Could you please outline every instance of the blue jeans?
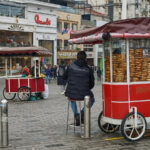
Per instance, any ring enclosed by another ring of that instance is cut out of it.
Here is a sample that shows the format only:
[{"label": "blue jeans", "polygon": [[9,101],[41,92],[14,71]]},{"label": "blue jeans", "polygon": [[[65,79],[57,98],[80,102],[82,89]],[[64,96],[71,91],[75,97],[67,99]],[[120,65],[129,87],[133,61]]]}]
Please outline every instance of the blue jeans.
[{"label": "blue jeans", "polygon": [[50,81],[50,76],[48,75],[46,76],[45,77],[45,82],[47,85]]},{"label": "blue jeans", "polygon": [[[73,113],[74,111],[74,115],[80,114],[78,112],[77,105],[75,101],[70,101],[70,103]],[[92,107],[95,101],[95,98],[93,97],[91,97],[90,108]],[[82,112],[84,112],[84,106],[81,111]]]}]

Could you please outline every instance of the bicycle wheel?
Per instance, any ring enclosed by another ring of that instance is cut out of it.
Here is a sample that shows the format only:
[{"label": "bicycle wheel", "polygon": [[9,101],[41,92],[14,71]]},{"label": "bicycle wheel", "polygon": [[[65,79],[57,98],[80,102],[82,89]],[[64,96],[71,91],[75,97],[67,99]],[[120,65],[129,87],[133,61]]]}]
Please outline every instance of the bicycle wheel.
[{"label": "bicycle wheel", "polygon": [[103,132],[108,133],[113,133],[117,131],[118,131],[120,126],[118,125],[116,125],[104,122],[103,119],[103,117],[102,112],[101,112],[98,118],[98,123],[99,127]]},{"label": "bicycle wheel", "polygon": [[29,99],[31,95],[31,93],[30,88],[23,86],[24,87],[20,87],[18,90],[18,94],[17,92],[18,96],[18,98],[22,101],[24,101],[29,100]]},{"label": "bicycle wheel", "polygon": [[4,88],[3,91],[3,97],[8,100],[13,100],[15,98],[16,94],[17,93],[7,92],[6,93],[6,88]]}]

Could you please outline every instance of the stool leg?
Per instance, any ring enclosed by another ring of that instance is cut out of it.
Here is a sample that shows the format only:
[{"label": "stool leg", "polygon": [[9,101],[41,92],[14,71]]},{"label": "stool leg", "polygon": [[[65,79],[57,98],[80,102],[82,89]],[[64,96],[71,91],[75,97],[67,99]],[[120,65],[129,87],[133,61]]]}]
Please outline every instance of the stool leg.
[{"label": "stool leg", "polygon": [[74,102],[73,110],[74,122],[74,134],[75,132],[75,104]]},{"label": "stool leg", "polygon": [[67,115],[67,123],[66,132],[66,136],[68,133],[68,129],[69,123],[68,125],[69,117],[69,100],[68,102]]},{"label": "stool leg", "polygon": [[80,131],[82,134],[82,130],[81,117],[81,102],[79,100],[79,104],[80,116]]}]

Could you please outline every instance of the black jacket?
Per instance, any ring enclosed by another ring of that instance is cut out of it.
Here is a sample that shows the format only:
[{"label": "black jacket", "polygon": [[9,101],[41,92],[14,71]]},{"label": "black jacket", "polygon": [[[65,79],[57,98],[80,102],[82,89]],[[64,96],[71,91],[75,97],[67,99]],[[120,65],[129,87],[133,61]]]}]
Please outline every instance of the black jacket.
[{"label": "black jacket", "polygon": [[86,61],[81,60],[77,60],[68,67],[64,75],[64,79],[68,80],[67,81],[67,86],[65,94],[68,97],[75,100],[83,100],[85,96],[89,96],[93,97],[93,94],[90,90],[94,87],[94,77],[92,69],[89,68],[86,62]]}]

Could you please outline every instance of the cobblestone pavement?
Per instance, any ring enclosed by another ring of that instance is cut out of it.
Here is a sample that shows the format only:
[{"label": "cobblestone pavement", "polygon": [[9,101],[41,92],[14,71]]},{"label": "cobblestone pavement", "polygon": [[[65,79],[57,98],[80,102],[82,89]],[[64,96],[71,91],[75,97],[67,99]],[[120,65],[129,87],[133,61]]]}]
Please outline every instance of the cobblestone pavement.
[{"label": "cobblestone pavement", "polygon": [[[122,135],[119,131],[113,134],[106,134],[100,131],[97,123],[97,119],[99,114],[101,110],[101,86],[100,82],[97,82],[95,87],[93,91],[94,91],[96,102],[92,108],[91,113],[91,131],[92,139],[82,139],[79,133],[80,129],[75,129],[77,130],[76,134],[73,133],[73,129],[69,129],[68,135],[66,135],[66,117],[67,101],[65,97],[60,94],[60,90],[58,86],[54,82],[49,85],[49,98],[46,100],[41,100],[26,102],[21,102],[13,101],[9,102],[9,142],[12,145],[4,150],[61,150],[102,150],[100,149],[107,150],[117,150],[115,149],[122,150],[148,150],[150,145],[150,136],[143,138],[141,141],[132,143],[127,141],[123,139],[111,140],[104,140],[106,139],[115,137],[119,137]],[[3,85],[1,80],[1,85],[0,89],[2,92]]]}]

